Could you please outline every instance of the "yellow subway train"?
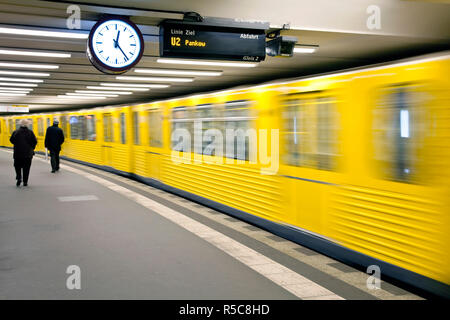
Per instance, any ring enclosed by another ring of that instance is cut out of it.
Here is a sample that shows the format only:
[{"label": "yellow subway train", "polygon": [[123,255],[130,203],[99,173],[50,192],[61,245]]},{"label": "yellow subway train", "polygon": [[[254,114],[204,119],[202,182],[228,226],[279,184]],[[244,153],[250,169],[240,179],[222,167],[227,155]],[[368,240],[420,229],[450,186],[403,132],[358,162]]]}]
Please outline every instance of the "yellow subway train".
[{"label": "yellow subway train", "polygon": [[45,129],[58,117],[66,138],[61,153],[65,158],[126,175],[225,212],[349,264],[366,268],[371,265],[379,265],[382,276],[396,279],[439,296],[450,298],[450,52],[441,53],[330,74],[282,81],[130,106],[115,106],[73,111],[6,116],[0,118],[0,146],[10,147],[9,138],[21,118],[32,119],[30,126],[38,138],[37,151],[44,151]]}]

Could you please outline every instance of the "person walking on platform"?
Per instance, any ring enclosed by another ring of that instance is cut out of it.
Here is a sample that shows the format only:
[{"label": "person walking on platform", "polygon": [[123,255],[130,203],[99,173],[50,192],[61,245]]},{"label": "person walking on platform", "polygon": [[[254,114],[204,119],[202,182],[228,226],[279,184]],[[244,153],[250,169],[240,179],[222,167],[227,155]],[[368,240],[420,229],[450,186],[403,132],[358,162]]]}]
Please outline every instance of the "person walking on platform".
[{"label": "person walking on platform", "polygon": [[54,119],[53,125],[47,128],[45,139],[45,146],[50,152],[51,161],[52,173],[54,173],[59,170],[59,156],[61,149],[61,145],[64,141],[64,134],[61,128],[58,127],[59,121]]},{"label": "person walking on platform", "polygon": [[[14,131],[10,137],[10,141],[14,146],[14,151],[13,155],[14,161],[14,165],[16,173],[16,179],[17,181],[16,186],[20,186],[23,177],[23,185],[26,186],[28,185],[28,180],[33,154],[34,156],[34,150],[37,144],[37,140],[35,135],[32,130],[29,130],[27,126],[29,121],[23,118],[20,122],[20,128]],[[23,170],[23,176],[21,175]]]}]

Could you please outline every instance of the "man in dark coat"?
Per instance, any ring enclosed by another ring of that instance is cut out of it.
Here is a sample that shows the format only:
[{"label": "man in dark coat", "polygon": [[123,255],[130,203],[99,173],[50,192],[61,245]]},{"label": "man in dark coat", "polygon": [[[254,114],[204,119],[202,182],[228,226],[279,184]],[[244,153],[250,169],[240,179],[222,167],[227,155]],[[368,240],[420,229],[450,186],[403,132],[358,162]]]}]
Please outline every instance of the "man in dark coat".
[{"label": "man in dark coat", "polygon": [[54,119],[53,125],[47,128],[45,139],[45,146],[50,152],[51,161],[52,173],[54,173],[59,170],[59,154],[61,150],[61,145],[64,141],[64,135],[62,129],[58,128],[59,121]]},{"label": "man in dark coat", "polygon": [[37,144],[37,140],[32,130],[29,130],[27,126],[29,121],[23,118],[20,122],[20,128],[14,131],[10,137],[10,141],[14,146],[14,152],[13,156],[14,160],[14,165],[16,173],[17,186],[20,186],[22,179],[22,169],[23,171],[23,185],[26,186],[28,185],[28,180],[33,154],[34,156],[34,150]]}]

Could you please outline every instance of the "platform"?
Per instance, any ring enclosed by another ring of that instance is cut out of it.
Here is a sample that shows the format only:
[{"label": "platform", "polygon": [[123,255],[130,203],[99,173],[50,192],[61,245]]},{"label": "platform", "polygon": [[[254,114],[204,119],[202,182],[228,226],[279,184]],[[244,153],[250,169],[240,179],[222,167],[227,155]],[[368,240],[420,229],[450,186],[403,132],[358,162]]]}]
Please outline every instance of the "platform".
[{"label": "platform", "polygon": [[[0,148],[0,299],[365,299],[423,299],[382,280],[381,289],[369,290],[365,283],[369,275],[294,243],[278,237],[256,227],[200,205],[131,180],[95,169],[62,160],[60,173],[52,174],[49,162],[37,155],[33,160],[28,187],[16,187],[11,151]],[[72,265],[79,266],[81,289],[69,290],[66,284],[68,277],[67,268]]]}]

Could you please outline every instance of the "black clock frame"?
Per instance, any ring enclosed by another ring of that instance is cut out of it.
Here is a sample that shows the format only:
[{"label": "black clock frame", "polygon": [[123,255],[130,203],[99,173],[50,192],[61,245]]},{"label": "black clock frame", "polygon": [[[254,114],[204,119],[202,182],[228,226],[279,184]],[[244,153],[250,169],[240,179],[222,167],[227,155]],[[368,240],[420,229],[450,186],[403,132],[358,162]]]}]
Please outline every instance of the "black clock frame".
[{"label": "black clock frame", "polygon": [[[135,66],[140,60],[143,54],[144,50],[144,40],[141,32],[139,28],[130,20],[128,18],[115,16],[109,16],[101,19],[92,27],[88,37],[86,54],[89,60],[94,67],[100,71],[106,74],[121,74],[126,72]],[[95,52],[92,45],[92,38],[95,31],[101,24],[110,20],[119,20],[124,22],[128,24],[135,29],[141,43],[141,48],[137,58],[133,63],[127,66],[116,68],[107,65],[102,62],[94,53]]]}]

